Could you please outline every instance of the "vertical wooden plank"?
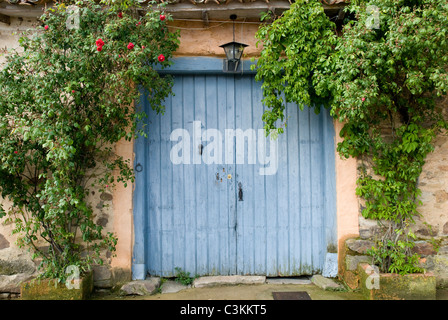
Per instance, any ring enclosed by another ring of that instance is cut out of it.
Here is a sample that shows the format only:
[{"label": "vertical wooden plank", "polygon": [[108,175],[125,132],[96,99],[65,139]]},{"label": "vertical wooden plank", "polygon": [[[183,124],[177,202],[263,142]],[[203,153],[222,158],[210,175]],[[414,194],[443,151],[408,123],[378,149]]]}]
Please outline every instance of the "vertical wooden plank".
[{"label": "vertical wooden plank", "polygon": [[[144,137],[139,136],[134,143],[134,149],[139,151],[136,154],[134,161],[134,169],[138,163],[142,166],[142,171],[135,172],[135,192],[133,200],[134,212],[134,239],[132,269],[132,274],[133,280],[141,280],[146,278],[147,266],[147,259],[146,232],[147,204],[145,192],[146,177],[147,167],[143,168],[145,164],[145,160],[147,153],[147,144]],[[138,112],[143,111],[147,102],[144,94],[142,94],[137,106]],[[138,129],[142,129],[141,123]]]},{"label": "vertical wooden plank", "polygon": [[[185,196],[184,173],[185,164],[174,164],[170,161],[172,168],[172,207],[168,210],[171,210],[173,215],[172,224],[173,240],[172,244],[173,258],[173,273],[177,272],[174,268],[178,267],[186,271],[186,260],[185,253],[186,249],[185,228],[185,213],[186,203]],[[184,85],[182,77],[180,79],[176,79],[173,86],[173,91],[174,95],[171,100],[171,132],[176,129],[184,129],[184,107],[183,103],[184,95],[183,85]],[[171,148],[179,142],[175,141],[171,143]]]},{"label": "vertical wooden plank", "polygon": [[[254,274],[255,270],[255,264],[254,260],[256,241],[255,243],[254,224],[254,206],[256,198],[254,191],[254,172],[256,165],[253,161],[253,157],[256,157],[256,133],[253,127],[253,120],[252,79],[249,77],[236,77],[237,99],[236,113],[237,121],[237,128],[240,129],[239,134],[241,136],[236,139],[237,156],[240,148],[239,144],[243,145],[241,149],[243,151],[244,159],[243,164],[237,164],[237,185],[238,191],[237,213],[239,228],[238,236],[239,238],[238,257],[240,260],[238,266],[243,274]],[[242,199],[240,199],[240,190],[241,188]]]},{"label": "vertical wooden plank", "polygon": [[304,274],[311,272],[312,266],[312,259],[311,224],[312,215],[311,208],[311,192],[310,188],[311,184],[310,165],[312,161],[310,151],[310,133],[309,110],[310,109],[306,108],[304,110],[299,112],[299,122],[298,126],[299,132],[299,152],[300,174],[300,201],[301,247],[301,255],[302,271]]},{"label": "vertical wooden plank", "polygon": [[228,172],[228,166],[224,163],[225,142],[224,138],[225,130],[227,127],[227,108],[228,104],[227,97],[227,77],[223,76],[218,76],[216,85],[217,85],[216,91],[217,105],[217,129],[222,133],[223,143],[223,148],[222,152],[223,158],[221,164],[216,166],[219,178],[215,183],[219,185],[219,189],[218,202],[216,203],[218,231],[217,231],[219,246],[218,254],[219,264],[219,274],[224,275],[232,274],[232,259],[230,259],[230,250],[229,246],[231,242],[229,238],[231,235],[229,232],[230,228],[229,215],[229,183],[227,178]]},{"label": "vertical wooden plank", "polygon": [[322,182],[324,169],[323,161],[324,159],[322,137],[322,114],[316,115],[313,107],[310,111],[310,149],[311,165],[310,170],[311,180],[311,184],[310,188],[311,192],[311,207],[312,217],[311,221],[312,241],[312,262],[313,270],[322,270],[325,257],[324,252],[325,246],[323,243],[323,222],[324,218],[323,205],[323,195],[324,191]]},{"label": "vertical wooden plank", "polygon": [[171,135],[172,95],[166,99],[164,115],[159,115],[160,121],[160,191],[161,204],[160,208],[161,234],[161,252],[162,256],[161,261],[161,267],[164,271],[163,276],[174,276],[173,255],[173,212],[172,208],[173,204],[173,166],[170,160],[169,156],[171,148],[170,133]]},{"label": "vertical wooden plank", "polygon": [[147,209],[149,214],[148,225],[148,257],[149,273],[160,275],[162,271],[161,260],[162,248],[159,230],[161,230],[161,216],[160,207],[161,199],[160,195],[161,191],[160,182],[160,159],[161,155],[160,134],[160,115],[157,115],[155,111],[152,110],[148,103],[146,107],[149,122],[147,129],[148,156],[147,165],[143,167],[147,167],[147,178],[148,183],[151,187],[147,190],[148,194],[148,207]]},{"label": "vertical wooden plank", "polygon": [[[208,223],[207,214],[208,209],[207,194],[208,190],[207,181],[207,170],[206,166],[202,164],[202,156],[200,153],[200,146],[193,144],[192,147],[192,152],[197,154],[201,162],[200,164],[195,164],[196,180],[196,201],[197,205],[196,209],[197,243],[196,253],[197,269],[197,274],[207,274],[208,256],[208,248],[207,227]],[[206,130],[206,90],[206,80],[204,75],[197,75],[195,78],[195,86],[194,90],[195,100],[195,121],[200,121],[201,125],[200,131]]]},{"label": "vertical wooden plank", "polygon": [[[277,182],[277,200],[278,206],[277,210],[278,230],[278,245],[277,252],[278,260],[277,271],[279,275],[290,275],[289,264],[290,257],[289,238],[289,202],[288,191],[289,185],[288,168],[288,151],[287,146],[288,132],[286,129],[283,134],[279,135],[277,143],[278,143],[278,168],[276,176]],[[286,107],[285,112],[286,119],[288,119],[288,110]]]},{"label": "vertical wooden plank", "polygon": [[[236,183],[237,179],[236,174],[236,160],[235,151],[233,148],[233,157],[229,163],[226,163],[228,179],[227,180],[227,187],[228,201],[227,206],[228,228],[229,266],[229,274],[237,274],[238,270],[237,269],[237,230],[238,226],[237,217],[237,196]],[[226,117],[226,129],[230,129],[234,130],[236,127],[236,89],[235,78],[233,75],[224,76],[226,83],[226,100],[227,102],[225,111]],[[228,144],[233,142],[225,140],[226,148]],[[223,152],[226,153],[226,149]]]},{"label": "vertical wooden plank", "polygon": [[298,107],[294,104],[287,104],[288,123],[286,130],[288,137],[287,141],[288,155],[288,195],[287,193],[289,204],[289,229],[290,235],[289,239],[290,261],[290,274],[295,275],[300,275],[301,265],[300,255],[301,251],[300,242],[300,237],[301,233],[300,226],[300,193],[299,158],[299,137],[298,132],[299,128],[298,117]]},{"label": "vertical wooden plank", "polygon": [[325,232],[325,243],[328,249],[332,250],[332,252],[336,252],[337,248],[336,215],[336,183],[335,179],[336,175],[335,170],[335,153],[336,153],[334,141],[335,141],[335,131],[332,118],[328,109],[322,108],[323,118],[324,118],[323,129],[324,157],[325,174],[324,175],[323,181],[325,188],[324,208]]},{"label": "vertical wooden plank", "polygon": [[[245,214],[244,207],[238,197],[239,188],[244,186],[242,185],[247,183],[244,179],[245,168],[241,162],[242,150],[237,145],[239,139],[235,136],[232,142],[234,146],[235,158],[235,182],[236,204],[237,242],[237,246],[236,250],[237,254],[236,258],[237,270],[237,274],[247,274],[245,271],[246,264],[245,249],[246,242],[245,235],[245,227],[243,218]],[[235,76],[235,125],[235,129],[242,129],[243,118],[242,111],[243,113],[242,107],[243,95],[248,94],[242,87],[243,85],[242,78],[238,76]]]},{"label": "vertical wooden plank", "polygon": [[[278,229],[279,225],[277,211],[278,213],[278,192],[277,179],[276,175],[266,175],[265,178],[266,212],[267,245],[266,250],[266,276],[278,276],[278,262],[279,264],[278,255],[278,249],[279,245],[278,240],[279,240],[278,235],[279,230]],[[269,145],[269,142],[266,143]]]},{"label": "vertical wooden plank", "polygon": [[[229,274],[229,268],[228,263],[229,259],[228,222],[227,206],[224,206],[223,203],[228,204],[227,172],[226,166],[224,163],[224,152],[222,152],[223,157],[220,163],[215,165],[217,176],[215,182],[216,186],[219,190],[218,199],[217,203],[215,204],[217,213],[217,238],[219,249],[216,253],[217,255],[219,270],[219,274],[224,275]],[[224,135],[226,124],[226,104],[227,106],[226,84],[225,77],[219,76],[216,79],[216,105],[217,110],[216,115],[216,120],[217,128],[222,134],[223,143],[222,147],[224,148]]]},{"label": "vertical wooden plank", "polygon": [[207,75],[205,84],[206,124],[206,129],[203,134],[203,138],[204,152],[202,156],[206,170],[207,200],[208,205],[207,216],[207,239],[208,245],[207,266],[208,274],[213,275],[218,275],[221,268],[219,258],[219,252],[221,249],[219,241],[219,197],[221,194],[221,184],[216,177],[217,173],[219,175],[219,161],[217,157],[222,149],[221,142],[217,129],[218,125],[217,82],[217,76],[213,75]]},{"label": "vertical wooden plank", "polygon": [[[196,212],[197,205],[196,198],[196,180],[195,165],[190,164],[188,165],[184,165],[183,186],[185,190],[185,201],[184,214],[185,228],[185,242],[182,247],[185,249],[185,271],[193,275],[197,273],[196,254],[197,241]],[[183,110],[184,114],[183,119],[183,128],[187,130],[190,135],[193,134],[193,122],[195,118],[195,98],[194,94],[195,82],[195,77],[191,75],[183,76]],[[190,136],[190,158],[192,158],[192,153],[198,149],[194,147],[192,143],[194,137]]]},{"label": "vertical wooden plank", "polygon": [[[257,143],[257,164],[255,165],[253,177],[254,209],[254,218],[253,222],[254,228],[254,241],[255,245],[254,260],[254,273],[260,275],[266,275],[266,248],[268,239],[266,237],[267,232],[266,207],[266,199],[265,176],[260,174],[260,168],[263,167],[259,154],[260,154],[260,148],[268,143],[268,138],[265,137],[263,132],[264,126],[262,119],[264,109],[261,103],[263,97],[262,96],[261,83],[257,82],[252,77],[252,110],[253,114],[252,119],[252,126],[256,133]],[[264,145],[259,141],[264,140]]]}]

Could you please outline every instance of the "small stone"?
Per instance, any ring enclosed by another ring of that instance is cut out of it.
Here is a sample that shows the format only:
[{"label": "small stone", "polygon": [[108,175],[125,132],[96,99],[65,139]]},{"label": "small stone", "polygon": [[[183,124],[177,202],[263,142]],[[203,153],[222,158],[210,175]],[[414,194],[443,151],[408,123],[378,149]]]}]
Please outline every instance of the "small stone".
[{"label": "small stone", "polygon": [[348,249],[358,254],[366,255],[367,250],[371,249],[374,245],[374,242],[369,240],[359,239],[350,239],[346,241],[346,245]]},{"label": "small stone", "polygon": [[192,287],[190,286],[184,285],[178,282],[171,280],[167,280],[169,281],[164,282],[161,287],[161,293],[163,294],[170,293],[174,293],[187,289]]},{"label": "small stone", "polygon": [[30,256],[17,249],[12,248],[6,248],[0,251],[0,275],[10,275],[24,273],[28,274],[32,274],[36,271],[36,267]]},{"label": "small stone", "polygon": [[361,263],[372,263],[372,258],[371,256],[359,255],[354,256],[352,255],[346,255],[345,259],[346,267],[347,270],[352,271],[356,270],[358,268],[358,264]]},{"label": "small stone", "polygon": [[371,219],[367,219],[361,216],[360,216],[358,220],[359,224],[359,234],[361,239],[370,239],[375,235],[379,233],[379,229],[377,221]]},{"label": "small stone", "polygon": [[9,299],[11,294],[12,293],[0,293],[0,300],[5,299]]},{"label": "small stone", "polygon": [[443,255],[448,254],[448,245],[444,245],[440,246],[440,247],[438,251],[438,255],[439,254]]},{"label": "small stone", "polygon": [[436,254],[436,252],[434,249],[433,245],[425,241],[417,241],[412,249],[412,252],[416,253],[422,256],[426,256]]},{"label": "small stone", "polygon": [[440,203],[444,202],[448,200],[448,193],[446,191],[442,190],[439,190],[435,192],[434,195],[436,199],[436,203]]},{"label": "small stone", "polygon": [[0,275],[0,292],[20,293],[20,287],[23,281],[24,282],[29,280],[34,277],[33,276],[23,273],[19,273],[21,274],[7,275]]},{"label": "small stone", "polygon": [[138,280],[132,281],[123,285],[120,290],[120,292],[124,295],[150,295],[155,293],[158,289],[160,285],[160,278],[156,277],[152,277],[145,280]]},{"label": "small stone", "polygon": [[10,247],[10,243],[1,233],[0,236],[0,250],[3,249],[8,248]]},{"label": "small stone", "polygon": [[112,194],[104,192],[104,194],[103,192],[100,196],[100,199],[106,201],[111,201],[113,198]]},{"label": "small stone", "polygon": [[415,231],[417,232],[414,232],[418,235],[423,236],[431,236],[431,234],[429,230],[427,229],[429,228],[422,228]]},{"label": "small stone", "polygon": [[97,223],[96,221],[97,225],[104,227],[106,227],[108,222],[108,218],[105,216],[101,216],[103,217],[98,218]]},{"label": "small stone", "polygon": [[323,270],[322,275],[325,277],[329,278],[333,278],[337,276],[338,270],[338,257],[337,253],[327,253],[325,259],[324,267]]},{"label": "small stone", "polygon": [[317,286],[324,290],[333,291],[343,290],[345,288],[344,287],[333,280],[322,276],[323,275],[313,275],[312,279],[311,277],[311,282]]},{"label": "small stone", "polygon": [[107,266],[101,265],[94,265],[96,266],[92,266],[93,274],[94,286],[98,288],[109,288],[113,286],[112,283],[112,274],[110,270]]},{"label": "small stone", "polygon": [[444,234],[448,234],[448,222],[444,224],[443,227],[443,232]]},{"label": "small stone", "polygon": [[103,209],[104,205],[104,201],[99,201],[97,205],[96,206],[97,209]]}]

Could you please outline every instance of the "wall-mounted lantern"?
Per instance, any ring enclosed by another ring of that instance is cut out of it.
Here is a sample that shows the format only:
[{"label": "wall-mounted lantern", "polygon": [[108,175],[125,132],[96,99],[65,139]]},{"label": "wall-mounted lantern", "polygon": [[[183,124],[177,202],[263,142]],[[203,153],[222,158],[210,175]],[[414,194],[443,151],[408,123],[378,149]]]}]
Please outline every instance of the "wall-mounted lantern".
[{"label": "wall-mounted lantern", "polygon": [[249,46],[243,43],[235,42],[235,19],[238,17],[235,15],[231,15],[230,18],[233,22],[233,41],[219,46],[224,49],[227,58],[223,62],[223,71],[226,72],[237,73],[240,61],[245,47]]}]

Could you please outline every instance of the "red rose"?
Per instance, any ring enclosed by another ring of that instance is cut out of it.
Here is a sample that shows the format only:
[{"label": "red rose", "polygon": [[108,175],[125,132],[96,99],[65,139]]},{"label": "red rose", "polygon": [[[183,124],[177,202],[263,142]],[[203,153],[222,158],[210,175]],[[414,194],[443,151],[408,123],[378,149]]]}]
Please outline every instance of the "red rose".
[{"label": "red rose", "polygon": [[129,50],[133,49],[134,48],[134,44],[130,42],[127,47]]},{"label": "red rose", "polygon": [[97,49],[97,51],[101,52],[102,50],[102,46],[98,46]]},{"label": "red rose", "polygon": [[158,57],[158,61],[161,62],[163,62],[165,59],[164,55],[162,54],[161,53]]},{"label": "red rose", "polygon": [[15,154],[18,154],[18,151],[14,151]]},{"label": "red rose", "polygon": [[364,96],[361,100],[364,102],[365,100]]},{"label": "red rose", "polygon": [[73,95],[75,92],[75,90],[72,90]]},{"label": "red rose", "polygon": [[166,16],[162,14],[160,15],[160,19],[161,21],[165,20]]},{"label": "red rose", "polygon": [[142,49],[145,49],[145,46],[142,45]]},{"label": "red rose", "polygon": [[47,26],[46,24],[44,27],[45,30],[48,30],[49,28],[48,24]]},{"label": "red rose", "polygon": [[100,37],[97,41],[96,39],[96,44],[98,47],[102,47],[104,44],[104,42]]},{"label": "red rose", "polygon": [[122,12],[119,12],[118,15],[119,18],[122,18],[123,16]]}]

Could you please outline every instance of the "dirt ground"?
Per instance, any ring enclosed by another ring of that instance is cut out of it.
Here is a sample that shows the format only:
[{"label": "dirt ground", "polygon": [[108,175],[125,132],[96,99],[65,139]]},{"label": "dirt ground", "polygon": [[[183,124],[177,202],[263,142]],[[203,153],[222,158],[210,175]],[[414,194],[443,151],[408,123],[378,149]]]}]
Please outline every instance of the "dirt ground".
[{"label": "dirt ground", "polygon": [[250,285],[219,285],[211,287],[195,288],[191,288],[180,291],[176,293],[159,293],[148,296],[123,296],[107,294],[95,294],[92,298],[101,300],[105,299],[136,300],[273,300],[273,292],[279,292],[304,291],[308,293],[312,300],[363,300],[362,293],[350,291],[326,291],[321,289],[313,284],[306,284],[302,285],[292,284],[252,284]]},{"label": "dirt ground", "polygon": [[[326,291],[312,284],[296,285],[298,284],[253,284],[251,285],[219,285],[211,287],[195,288],[191,288],[180,291],[176,293],[159,293],[147,296],[122,296],[118,294],[102,293],[97,293],[92,296],[92,300],[273,300],[273,292],[289,292],[306,291],[312,300],[365,300],[360,292],[348,290],[344,291]],[[437,300],[448,300],[448,289],[442,289],[437,291]]]}]

